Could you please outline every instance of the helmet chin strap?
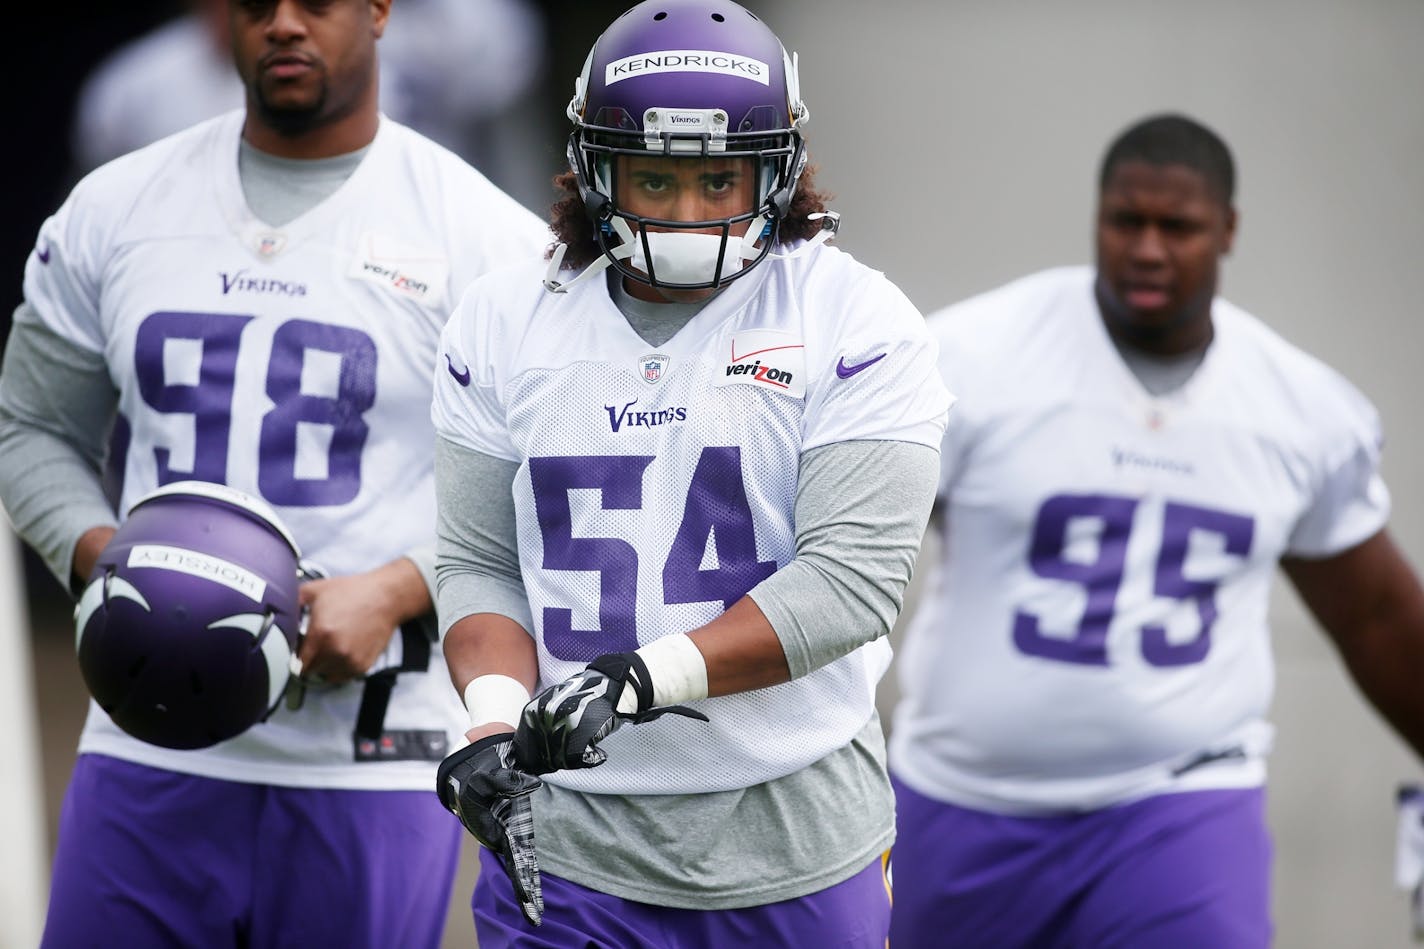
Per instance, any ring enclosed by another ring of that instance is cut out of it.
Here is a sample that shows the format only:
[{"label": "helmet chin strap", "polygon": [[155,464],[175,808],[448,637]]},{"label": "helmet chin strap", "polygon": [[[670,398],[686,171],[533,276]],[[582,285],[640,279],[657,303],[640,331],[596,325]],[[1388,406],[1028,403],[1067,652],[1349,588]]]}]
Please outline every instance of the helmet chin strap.
[{"label": "helmet chin strap", "polygon": [[[820,230],[802,246],[787,254],[767,253],[768,258],[780,260],[789,260],[803,255],[827,241],[837,233],[841,221],[838,212],[828,210],[824,212],[815,212],[808,215],[806,219],[814,221],[820,220],[824,221]],[[766,225],[766,217],[763,213],[753,220],[741,240],[740,255],[743,259],[752,260],[757,258],[761,252],[755,247]]]},{"label": "helmet chin strap", "polygon": [[[592,276],[602,273],[615,259],[622,261],[634,256],[638,246],[632,230],[622,218],[614,216],[609,223],[622,242],[619,246],[600,256],[577,275],[565,283],[557,279],[568,246],[561,242],[555,247],[543,283],[546,290],[555,293],[565,293],[572,286]],[[840,222],[840,215],[833,210],[808,214],[808,220],[823,220],[822,228],[807,242],[792,252],[784,254],[768,253],[767,257],[780,260],[787,260],[802,256],[827,241],[837,233]],[[762,256],[757,244],[766,228],[767,218],[763,213],[752,220],[737,246],[737,256],[743,260],[755,260]]]},{"label": "helmet chin strap", "polygon": [[633,256],[636,246],[632,230],[622,218],[615,216],[610,221],[612,227],[622,241],[620,245],[606,254],[601,254],[576,276],[566,282],[560,282],[557,278],[568,246],[562,241],[556,246],[549,263],[543,283],[546,290],[553,293],[566,293],[569,288],[589,277],[602,273],[612,263],[613,259],[625,260]]}]

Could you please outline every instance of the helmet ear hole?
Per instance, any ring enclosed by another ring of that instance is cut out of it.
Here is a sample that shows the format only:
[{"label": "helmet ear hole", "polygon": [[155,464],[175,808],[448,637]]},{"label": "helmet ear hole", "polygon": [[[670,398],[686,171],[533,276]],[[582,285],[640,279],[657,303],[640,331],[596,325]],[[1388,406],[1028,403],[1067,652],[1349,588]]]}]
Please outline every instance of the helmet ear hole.
[{"label": "helmet ear hole", "polygon": [[180,749],[202,748],[241,734],[268,714],[286,686],[299,620],[298,551],[288,531],[264,503],[222,486],[185,482],[160,489],[137,502],[100,557],[76,609],[76,646],[80,669],[90,693],[120,729],[149,744]]},{"label": "helmet ear hole", "polygon": [[593,223],[605,225],[610,213],[611,203],[605,194],[595,191],[589,191],[584,196],[584,207],[589,218]]}]

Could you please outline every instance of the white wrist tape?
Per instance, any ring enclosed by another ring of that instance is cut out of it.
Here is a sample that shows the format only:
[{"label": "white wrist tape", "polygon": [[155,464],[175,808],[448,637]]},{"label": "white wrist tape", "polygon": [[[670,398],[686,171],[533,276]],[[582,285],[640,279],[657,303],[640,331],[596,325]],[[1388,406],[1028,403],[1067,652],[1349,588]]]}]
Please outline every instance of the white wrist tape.
[{"label": "white wrist tape", "polygon": [[476,677],[467,684],[463,693],[464,703],[469,713],[472,728],[498,721],[517,728],[524,707],[530,700],[531,696],[527,690],[517,679],[501,674],[487,674]]},{"label": "white wrist tape", "polygon": [[[706,661],[698,648],[686,634],[679,633],[661,638],[635,650],[647,666],[652,684],[654,707],[685,703],[692,700],[706,698],[708,694],[708,679]],[[620,712],[630,712],[637,708],[636,696],[630,683],[621,695],[618,708]]]}]

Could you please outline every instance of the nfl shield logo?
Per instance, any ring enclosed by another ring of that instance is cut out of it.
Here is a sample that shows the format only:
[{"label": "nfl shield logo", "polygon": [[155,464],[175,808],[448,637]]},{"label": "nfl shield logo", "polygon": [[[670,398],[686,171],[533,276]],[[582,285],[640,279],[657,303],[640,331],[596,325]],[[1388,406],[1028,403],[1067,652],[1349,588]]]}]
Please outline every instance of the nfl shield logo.
[{"label": "nfl shield logo", "polygon": [[265,233],[257,236],[256,247],[258,254],[265,258],[275,256],[285,247],[285,236],[278,233]]},{"label": "nfl shield logo", "polygon": [[663,375],[670,361],[670,357],[662,354],[647,354],[639,358],[639,366],[643,379],[650,384],[657,383]]}]

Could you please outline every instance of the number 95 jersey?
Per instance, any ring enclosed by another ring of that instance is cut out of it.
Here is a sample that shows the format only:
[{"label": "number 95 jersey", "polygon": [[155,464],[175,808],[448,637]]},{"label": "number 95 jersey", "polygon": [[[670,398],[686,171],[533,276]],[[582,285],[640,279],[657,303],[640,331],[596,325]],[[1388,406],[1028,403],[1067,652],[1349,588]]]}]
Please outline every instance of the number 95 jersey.
[{"label": "number 95 jersey", "polygon": [[889,760],[899,778],[936,799],[1001,813],[1037,813],[1089,809],[1164,791],[1260,784],[1271,734],[1266,715],[1274,683],[1266,610],[1275,567],[1282,556],[1324,557],[1344,551],[1376,534],[1387,520],[1388,496],[1378,472],[1379,425],[1371,405],[1341,377],[1227,301],[1213,302],[1214,337],[1200,366],[1182,388],[1152,397],[1120,357],[1099,316],[1090,268],[1069,268],[1031,276],[938,313],[928,321],[941,346],[941,367],[960,396],[942,454],[943,551],[937,575],[908,631],[899,672],[904,698],[894,720]]},{"label": "number 95 jersey", "polygon": [[[849,439],[907,441],[938,449],[950,400],[935,367],[934,345],[917,310],[884,276],[824,246],[797,259],[768,262],[724,289],[664,345],[651,346],[638,337],[610,298],[605,280],[587,281],[563,295],[545,292],[537,268],[491,275],[473,284],[444,331],[433,412],[439,434],[467,449],[520,464],[513,486],[520,563],[537,641],[541,686],[559,682],[601,654],[626,650],[707,624],[794,557],[799,456],[813,448]],[[874,687],[889,661],[889,642],[880,638],[788,684],[696,702],[711,724],[668,716],[649,726],[621,729],[605,741],[609,762],[595,769],[554,773],[546,778],[565,787],[603,793],[690,793],[748,787],[798,770],[847,744],[872,717]]]},{"label": "number 95 jersey", "polygon": [[[364,572],[434,542],[433,431],[429,423],[430,363],[452,302],[475,277],[500,264],[537,258],[548,237],[545,226],[457,157],[384,117],[372,144],[343,184],[318,204],[279,228],[258,222],[246,205],[237,167],[243,113],[224,115],[105,165],[84,179],[59,211],[44,224],[26,272],[25,297],[50,331],[81,350],[102,355],[117,392],[120,422],[114,457],[123,475],[119,512],[157,486],[188,478],[230,485],[271,503],[308,557],[334,576]],[[362,682],[335,689],[310,688],[300,711],[279,708],[265,723],[203,752],[173,752],[130,739],[93,705],[80,748],[175,770],[227,779],[302,786],[428,789],[435,764],[406,753],[365,755],[352,745]],[[463,716],[436,649],[428,672],[401,673],[386,713],[386,731],[451,742],[462,739]]]}]

